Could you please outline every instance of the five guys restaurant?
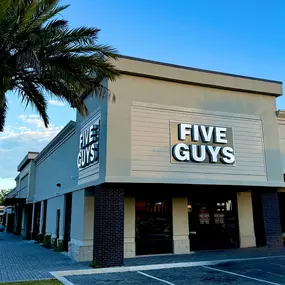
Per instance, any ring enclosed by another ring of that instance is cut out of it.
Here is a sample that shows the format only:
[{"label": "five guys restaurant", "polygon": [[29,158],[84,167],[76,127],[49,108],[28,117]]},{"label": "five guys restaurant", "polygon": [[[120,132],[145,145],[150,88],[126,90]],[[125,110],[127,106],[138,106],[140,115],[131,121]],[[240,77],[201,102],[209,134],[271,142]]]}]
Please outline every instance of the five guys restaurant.
[{"label": "five guys restaurant", "polygon": [[282,82],[202,70],[122,56],[115,64],[122,75],[116,82],[105,81],[104,86],[112,91],[108,96],[96,97],[91,94],[84,99],[90,114],[84,118],[77,114],[76,122],[70,122],[34,160],[29,162],[34,164],[34,171],[29,181],[34,180],[33,218],[31,233],[51,235],[52,239],[62,240],[69,255],[80,262],[95,259],[99,266],[122,266],[125,258],[155,254],[185,254],[192,251],[266,246],[271,247],[283,247],[282,237],[285,200],[283,196],[285,187],[283,175],[285,168],[285,112],[276,110],[276,98],[282,95]]}]

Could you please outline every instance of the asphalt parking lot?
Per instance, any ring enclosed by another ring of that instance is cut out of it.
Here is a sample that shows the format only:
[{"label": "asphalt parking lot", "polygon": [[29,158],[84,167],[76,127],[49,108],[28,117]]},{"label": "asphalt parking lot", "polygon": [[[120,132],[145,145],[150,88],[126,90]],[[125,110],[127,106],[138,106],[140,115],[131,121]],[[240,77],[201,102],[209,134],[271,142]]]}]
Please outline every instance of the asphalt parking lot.
[{"label": "asphalt parking lot", "polygon": [[247,285],[268,284],[277,285],[285,284],[285,256],[283,257],[278,257],[255,260],[241,261],[224,263],[216,265],[178,268],[154,270],[141,271],[122,273],[111,273],[71,276],[67,276],[66,279],[75,285],[89,285],[93,284],[100,285],[121,285],[125,284],[140,285],[160,285],[158,284],[181,285],[192,284],[197,285],[220,284],[220,285],[227,284],[238,285],[242,284]]}]

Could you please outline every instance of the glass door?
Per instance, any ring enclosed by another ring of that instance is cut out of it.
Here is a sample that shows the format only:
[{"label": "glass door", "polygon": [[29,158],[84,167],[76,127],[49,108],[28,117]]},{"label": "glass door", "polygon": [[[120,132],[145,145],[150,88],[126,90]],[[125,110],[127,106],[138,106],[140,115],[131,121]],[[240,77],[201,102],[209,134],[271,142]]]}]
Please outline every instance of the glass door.
[{"label": "glass door", "polygon": [[191,250],[206,250],[215,249],[234,248],[238,247],[237,210],[236,205],[236,201],[230,197],[219,197],[208,196],[204,197],[194,197],[190,199],[188,204],[189,224],[189,234]]}]

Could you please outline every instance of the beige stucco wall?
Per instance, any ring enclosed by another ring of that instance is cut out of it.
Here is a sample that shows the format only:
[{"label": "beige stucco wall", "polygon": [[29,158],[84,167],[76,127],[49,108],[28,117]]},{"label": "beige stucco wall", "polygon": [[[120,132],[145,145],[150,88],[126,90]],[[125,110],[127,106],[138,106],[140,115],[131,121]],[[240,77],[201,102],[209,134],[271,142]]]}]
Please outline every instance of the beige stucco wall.
[{"label": "beige stucco wall", "polygon": [[125,196],[124,201],[124,257],[126,258],[133,257],[136,255],[135,236],[135,197]]},{"label": "beige stucco wall", "polygon": [[[266,186],[280,186],[284,184],[282,174],[282,167],[280,157],[279,140],[271,140],[278,137],[278,132],[277,121],[275,111],[276,108],[274,96],[267,96],[263,94],[256,94],[184,84],[162,80],[138,77],[127,75],[122,75],[118,81],[109,83],[109,88],[115,95],[115,100],[108,103],[107,155],[106,182],[139,182],[158,183],[167,181],[169,183],[186,183],[185,179],[179,179],[179,170],[173,173],[160,171],[160,172],[149,170],[148,175],[144,173],[132,175],[132,163],[136,160],[132,156],[132,142],[137,138],[132,131],[132,120],[131,111],[132,105],[136,102],[158,105],[170,107],[189,108],[203,110],[204,113],[218,114],[223,113],[233,118],[237,115],[252,116],[259,119],[262,123],[264,157],[265,165],[265,178],[252,180],[250,172],[228,179],[222,175],[216,175],[210,179],[196,175],[198,179],[194,179],[197,184],[204,184],[206,179],[208,184],[245,185]],[[155,129],[156,120],[152,120],[154,131]],[[151,165],[155,159],[151,159],[147,162]],[[151,145],[159,149],[159,145]],[[170,158],[170,148],[167,152]],[[244,140],[246,141],[246,130]],[[153,65],[154,70],[157,65]],[[246,180],[242,178],[248,176]],[[187,117],[187,110],[185,114]],[[247,153],[250,155],[251,151]]]},{"label": "beige stucco wall", "polygon": [[94,200],[94,196],[85,196],[84,207],[84,226],[83,237],[84,241],[88,241],[93,243],[94,227],[94,206],[95,202]]},{"label": "beige stucco wall", "polygon": [[255,235],[254,228],[253,214],[252,205],[252,196],[251,192],[238,192],[237,194],[238,212],[239,228],[240,240],[240,248],[255,247],[256,245]]},{"label": "beige stucco wall", "polygon": [[72,192],[72,205],[71,228],[71,240],[69,243],[69,247],[68,252],[69,256],[78,261],[91,261],[93,257],[93,243],[94,221],[94,196],[89,196],[84,188],[83,190]]},{"label": "beige stucco wall", "polygon": [[283,173],[285,173],[285,121],[284,114],[282,117],[278,118],[278,122],[279,140],[280,146],[281,158],[283,170]]},{"label": "beige stucco wall", "polygon": [[64,219],[65,215],[64,210],[64,195],[62,195],[48,200],[47,207],[47,211],[46,230],[46,234],[51,234],[52,238],[56,238],[56,227],[57,211],[59,208],[60,212],[59,235],[59,239],[63,239],[64,233]]},{"label": "beige stucco wall", "polygon": [[85,189],[81,189],[83,190],[76,191],[72,193],[72,203],[71,224],[71,240],[83,240],[83,230],[84,228],[82,223],[84,219],[84,207],[85,193]]},{"label": "beige stucco wall", "polygon": [[186,197],[173,197],[172,200],[172,206],[173,228],[173,253],[176,254],[182,254],[189,253],[190,249],[189,233],[188,214],[188,198]]}]

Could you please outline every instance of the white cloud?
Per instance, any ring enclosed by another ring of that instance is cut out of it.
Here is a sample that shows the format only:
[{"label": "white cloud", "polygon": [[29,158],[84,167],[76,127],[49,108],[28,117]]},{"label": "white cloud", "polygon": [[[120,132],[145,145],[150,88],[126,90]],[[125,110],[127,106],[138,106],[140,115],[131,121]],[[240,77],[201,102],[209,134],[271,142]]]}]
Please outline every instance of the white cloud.
[{"label": "white cloud", "polygon": [[64,102],[56,100],[50,100],[47,102],[51,105],[58,106],[65,106],[66,104]]},{"label": "white cloud", "polygon": [[0,148],[0,153],[6,153],[11,152],[14,150],[5,148]]},{"label": "white cloud", "polygon": [[36,140],[41,141],[48,141],[52,139],[62,128],[63,127],[49,126],[51,127],[41,130],[32,130],[25,127],[19,127],[18,131],[15,131],[5,132],[2,134],[0,134],[0,144],[3,142],[13,140],[20,140],[21,142],[26,141]]},{"label": "white cloud", "polygon": [[22,120],[25,123],[31,124],[37,127],[38,128],[44,128],[44,124],[42,120],[39,115],[31,114],[33,115],[21,115],[17,117]]},{"label": "white cloud", "polygon": [[22,131],[27,131],[32,129],[27,128],[29,127],[24,126],[20,126],[19,129]]},{"label": "white cloud", "polygon": [[[14,126],[6,126],[4,132],[0,134],[0,184],[2,179],[13,177],[17,176],[17,167],[20,162],[24,158],[28,151],[36,151],[40,152],[60,131],[63,127],[59,126],[55,126],[51,124],[49,128],[37,128],[37,122],[33,129],[29,128],[25,126],[18,125]],[[30,122],[33,118],[29,116],[22,115],[20,119]]]},{"label": "white cloud", "polygon": [[16,185],[15,180],[14,182],[14,178],[7,178],[3,179],[0,179],[0,189],[13,189]]},{"label": "white cloud", "polygon": [[40,118],[40,115],[34,114],[28,115],[30,118]]}]

